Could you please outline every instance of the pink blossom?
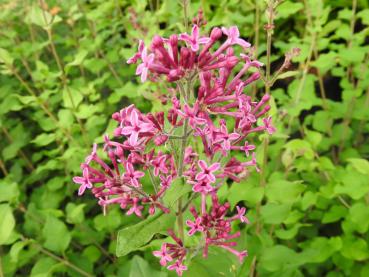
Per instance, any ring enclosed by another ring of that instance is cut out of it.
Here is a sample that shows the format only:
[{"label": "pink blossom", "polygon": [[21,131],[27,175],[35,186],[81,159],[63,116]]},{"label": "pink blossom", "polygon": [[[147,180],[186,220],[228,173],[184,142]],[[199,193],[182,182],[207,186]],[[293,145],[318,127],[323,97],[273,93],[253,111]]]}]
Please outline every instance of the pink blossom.
[{"label": "pink blossom", "polygon": [[139,199],[138,198],[134,198],[133,200],[133,204],[131,208],[128,210],[126,214],[129,215],[133,214],[134,212],[137,216],[141,217],[142,216],[142,212],[141,211],[143,208],[143,206],[140,206],[138,203]]},{"label": "pink blossom", "polygon": [[241,146],[240,149],[241,150],[245,152],[247,157],[249,156],[249,152],[250,150],[254,150],[255,148],[255,146],[254,145],[250,145],[247,140],[246,142],[245,140],[245,142],[244,146]]},{"label": "pink blossom", "polygon": [[200,39],[199,29],[197,25],[195,24],[192,29],[192,33],[193,34],[189,35],[186,33],[180,35],[179,38],[180,40],[184,41],[190,45],[192,51],[197,52],[199,49],[199,45],[208,43],[210,40],[210,38],[206,37],[201,37]]},{"label": "pink blossom", "polygon": [[129,64],[133,64],[137,62],[137,60],[141,58],[142,56],[143,51],[145,48],[145,46],[143,40],[139,40],[138,51],[137,53],[136,53],[131,57],[127,60],[128,65]]},{"label": "pink blossom", "polygon": [[149,132],[153,130],[153,128],[152,124],[144,122],[140,120],[139,120],[137,111],[133,109],[130,115],[130,126],[128,125],[124,126],[121,130],[121,133],[124,135],[129,136],[129,143],[133,146],[137,145],[139,134],[142,133]]},{"label": "pink blossom", "polygon": [[73,181],[78,184],[80,184],[80,189],[79,187],[78,195],[82,195],[86,189],[87,188],[91,189],[92,188],[92,184],[89,178],[89,171],[87,167],[86,166],[83,170],[83,177],[78,177],[80,176],[73,177]]},{"label": "pink blossom", "polygon": [[187,235],[191,236],[194,235],[195,232],[200,232],[204,231],[204,229],[201,224],[202,221],[200,217],[199,217],[195,219],[195,222],[193,222],[189,220],[186,221],[186,224],[191,228]]},{"label": "pink blossom", "polygon": [[161,186],[165,188],[169,188],[172,182],[172,178],[173,179],[171,175],[170,177],[170,175],[166,177],[161,175],[159,177],[161,181],[160,184]]},{"label": "pink blossom", "polygon": [[97,149],[97,144],[95,143],[94,142],[92,151],[90,155],[86,157],[85,162],[87,164],[88,164],[96,157]]},{"label": "pink blossom", "polygon": [[166,155],[162,155],[160,152],[157,157],[154,158],[156,159],[151,160],[150,163],[153,166],[154,170],[154,176],[158,176],[159,174],[159,172],[166,173],[168,173],[168,169],[165,163],[166,161]]},{"label": "pink blossom", "polygon": [[150,53],[152,54],[147,55],[147,49],[145,46],[143,50],[142,49],[141,57],[142,63],[139,65],[138,66],[136,70],[136,75],[141,75],[141,81],[144,82],[146,81],[148,73],[150,67],[153,63],[154,59],[154,54]]},{"label": "pink blossom", "polygon": [[198,117],[199,107],[198,102],[196,102],[192,109],[186,103],[184,106],[184,111],[178,110],[177,111],[181,116],[189,120],[189,125],[194,129],[195,129],[197,125],[202,125],[206,123],[206,120],[202,118]]},{"label": "pink blossom", "polygon": [[205,179],[209,181],[210,183],[214,183],[216,179],[213,173],[219,169],[220,167],[220,163],[215,163],[208,167],[206,162],[202,160],[200,160],[198,161],[198,165],[201,169],[201,173],[200,171],[196,176],[196,180],[200,181]]},{"label": "pink blossom", "polygon": [[191,183],[194,183],[193,187],[193,191],[199,193],[204,193],[206,194],[212,191],[213,191],[214,188],[210,185],[210,183],[208,179],[204,178],[205,179],[194,182]]},{"label": "pink blossom", "polygon": [[242,207],[241,209],[239,206],[236,206],[237,210],[237,216],[240,220],[242,222],[248,224],[250,223],[247,217],[244,216],[246,212],[246,208]]},{"label": "pink blossom", "polygon": [[231,44],[232,45],[237,44],[243,47],[244,48],[248,48],[252,45],[251,44],[244,40],[239,38],[240,36],[237,26],[231,26],[231,27],[227,29],[228,28],[222,27],[222,29],[223,33],[228,36],[227,42]]},{"label": "pink blossom", "polygon": [[170,262],[174,259],[168,254],[167,248],[167,244],[165,243],[163,243],[160,250],[158,251],[153,251],[153,255],[156,257],[160,258],[160,263],[163,267],[164,266],[168,263],[166,262]]},{"label": "pink blossom", "polygon": [[126,167],[126,171],[123,176],[129,183],[136,187],[140,186],[139,185],[139,179],[143,177],[145,175],[143,172],[139,171],[135,171],[133,166],[131,163],[127,163],[125,167]]},{"label": "pink blossom", "polygon": [[183,265],[182,261],[178,260],[175,263],[167,267],[170,270],[175,270],[178,276],[182,276],[184,270],[187,270],[187,266]]},{"label": "pink blossom", "polygon": [[270,134],[273,134],[276,130],[274,126],[273,127],[271,120],[272,122],[272,118],[270,116],[268,117],[263,119],[264,126],[266,131]]}]

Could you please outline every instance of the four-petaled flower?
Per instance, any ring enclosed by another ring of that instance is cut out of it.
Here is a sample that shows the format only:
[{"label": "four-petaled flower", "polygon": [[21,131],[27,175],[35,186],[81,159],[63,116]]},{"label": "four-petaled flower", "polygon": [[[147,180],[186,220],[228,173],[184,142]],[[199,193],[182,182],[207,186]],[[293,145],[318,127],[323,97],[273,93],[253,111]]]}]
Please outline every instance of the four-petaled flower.
[{"label": "four-petaled flower", "polygon": [[201,37],[200,39],[199,29],[197,25],[195,24],[192,29],[192,34],[190,35],[186,34],[188,33],[180,34],[179,39],[183,41],[184,41],[190,45],[192,51],[197,52],[199,49],[199,45],[208,43],[210,40],[210,38],[206,37]]},{"label": "four-petaled flower", "polygon": [[191,236],[196,232],[200,232],[204,231],[204,229],[201,224],[202,223],[202,219],[199,217],[195,219],[195,222],[193,222],[189,220],[186,221],[187,226],[189,226],[191,228],[188,233],[189,236]]},{"label": "four-petaled flower", "polygon": [[255,148],[255,146],[247,143],[249,142],[247,141],[246,140],[244,146],[241,146],[240,149],[244,151],[247,157],[249,156],[249,152],[250,150],[254,150]]},{"label": "four-petaled flower", "polygon": [[139,199],[138,198],[134,198],[133,200],[133,204],[131,208],[128,210],[126,214],[129,215],[133,214],[134,212],[137,216],[141,217],[142,216],[142,212],[141,211],[143,208],[143,206],[140,206],[138,203]]},{"label": "four-petaled flower", "polygon": [[247,48],[251,46],[251,44],[244,40],[238,37],[240,36],[237,26],[231,26],[231,27],[227,29],[228,28],[222,27],[222,29],[223,33],[228,36],[227,42],[232,45],[237,44],[245,48]]},{"label": "four-petaled flower", "polygon": [[166,155],[162,155],[160,152],[157,157],[154,159],[150,161],[150,163],[154,168],[154,176],[158,176],[159,174],[159,172],[166,173],[164,174],[168,173],[168,169],[165,163],[166,161]]},{"label": "four-petaled flower", "polygon": [[177,112],[183,117],[189,120],[189,124],[194,130],[196,127],[196,125],[204,125],[207,121],[204,119],[197,116],[197,115],[199,111],[199,106],[198,102],[196,102],[193,107],[194,108],[190,108],[186,103],[184,106],[184,107],[183,111],[182,111],[178,109]]},{"label": "four-petaled flower", "polygon": [[178,276],[182,276],[183,272],[183,271],[187,270],[187,266],[183,265],[182,261],[178,260],[175,263],[167,267],[170,270],[175,270]]},{"label": "four-petaled flower", "polygon": [[246,212],[246,208],[244,207],[240,208],[239,206],[236,206],[237,210],[237,216],[240,220],[242,222],[248,224],[250,223],[247,217],[245,216],[244,216]]},{"label": "four-petaled flower", "polygon": [[162,187],[167,188],[171,185],[173,177],[170,175],[166,177],[161,175],[159,177],[161,181],[160,184]]},{"label": "four-petaled flower", "polygon": [[211,186],[208,179],[204,179],[202,180],[196,181],[193,187],[193,191],[198,193],[202,193],[207,194],[212,191],[213,191],[214,188]]},{"label": "four-petaled flower", "polygon": [[140,120],[139,120],[137,111],[133,109],[130,115],[130,121],[131,126],[127,125],[124,126],[121,130],[121,134],[128,136],[129,136],[129,141],[130,145],[134,146],[137,145],[139,134],[142,133],[149,132],[153,130],[153,125],[149,123],[144,122]]},{"label": "four-petaled flower", "polygon": [[201,169],[201,173],[200,171],[196,176],[196,180],[200,181],[203,180],[207,180],[211,183],[213,183],[217,180],[216,179],[214,175],[213,172],[217,171],[220,167],[220,163],[215,163],[208,167],[206,162],[202,160],[200,160],[198,161],[198,165]]},{"label": "four-petaled flower", "polygon": [[141,75],[141,81],[144,82],[146,81],[148,73],[149,67],[153,64],[154,60],[154,54],[152,53],[148,55],[147,54],[147,49],[145,46],[143,50],[142,49],[141,57],[142,63],[138,65],[137,69],[136,70],[136,75]]},{"label": "four-petaled flower", "polygon": [[214,142],[222,142],[222,149],[226,151],[228,151],[231,149],[231,145],[232,141],[234,141],[240,138],[240,135],[237,133],[231,133],[229,134],[225,124],[222,124],[220,128],[220,132],[219,132],[217,140]]},{"label": "four-petaled flower", "polygon": [[264,126],[266,131],[270,134],[273,134],[276,130],[276,129],[272,124],[272,120],[271,116],[267,116],[269,117],[263,119]]},{"label": "four-petaled flower", "polygon": [[123,178],[129,182],[129,183],[135,187],[139,187],[139,183],[138,179],[142,178],[145,175],[144,172],[139,171],[135,171],[135,170],[132,164],[127,162],[125,168],[126,168],[126,172],[123,174]]},{"label": "four-petaled flower", "polygon": [[86,189],[87,188],[91,189],[93,186],[89,178],[89,172],[88,167],[85,167],[83,170],[83,177],[78,177],[80,176],[73,177],[73,181],[78,184],[80,184],[79,190],[78,191],[78,195],[82,195]]},{"label": "four-petaled flower", "polygon": [[163,243],[160,250],[158,251],[153,251],[153,255],[156,257],[160,258],[160,264],[163,266],[165,266],[167,263],[168,262],[172,261],[174,259],[168,254],[167,249],[167,244],[165,243]]}]

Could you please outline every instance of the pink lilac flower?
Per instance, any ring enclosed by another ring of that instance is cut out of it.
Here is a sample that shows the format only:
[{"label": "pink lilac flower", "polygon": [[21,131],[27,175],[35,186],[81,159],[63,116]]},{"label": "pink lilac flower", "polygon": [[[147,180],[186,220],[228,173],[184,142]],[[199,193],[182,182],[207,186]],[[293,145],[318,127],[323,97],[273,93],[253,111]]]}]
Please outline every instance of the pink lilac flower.
[{"label": "pink lilac flower", "polygon": [[190,45],[192,51],[197,52],[199,49],[199,45],[208,43],[210,40],[210,38],[206,37],[204,37],[200,38],[199,29],[197,25],[195,24],[192,29],[192,33],[193,34],[189,35],[186,33],[180,35],[179,38],[179,39],[184,41],[189,45]]},{"label": "pink lilac flower", "polygon": [[199,106],[197,102],[196,102],[193,108],[190,108],[186,103],[184,106],[184,110],[183,112],[180,110],[177,111],[181,116],[189,120],[189,125],[193,128],[194,128],[198,125],[202,125],[206,123],[207,122],[205,119],[201,118],[198,116]]},{"label": "pink lilac flower", "polygon": [[187,270],[187,266],[183,265],[182,261],[178,260],[175,263],[167,267],[170,270],[175,270],[178,276],[182,276],[183,272],[183,271]]},{"label": "pink lilac flower", "polygon": [[231,44],[232,45],[237,44],[243,47],[243,48],[247,48],[251,46],[251,44],[242,39],[239,38],[240,36],[237,26],[233,26],[229,28],[222,27],[222,30],[224,34],[228,36],[227,42]]},{"label": "pink lilac flower", "polygon": [[274,126],[273,128],[271,121],[272,121],[272,119],[269,115],[269,117],[263,119],[263,121],[265,128],[269,134],[273,134],[276,130]]},{"label": "pink lilac flower", "polygon": [[137,53],[136,53],[131,57],[127,60],[128,65],[129,64],[133,64],[137,62],[137,60],[142,58],[142,55],[143,51],[145,48],[144,42],[141,40],[139,40],[138,51]]},{"label": "pink lilac flower", "polygon": [[195,222],[193,222],[189,220],[186,221],[186,224],[191,228],[188,233],[189,237],[190,236],[194,235],[195,232],[200,232],[204,231],[204,229],[201,225],[201,218],[199,217],[195,219]]},{"label": "pink lilac flower", "polygon": [[145,174],[145,173],[140,171],[136,171],[131,163],[126,163],[125,169],[126,167],[126,172],[124,173],[123,178],[132,185],[136,187],[140,186],[139,183],[139,179],[143,177]]},{"label": "pink lilac flower", "polygon": [[79,187],[78,195],[82,195],[86,189],[87,188],[91,189],[92,188],[92,184],[90,180],[89,179],[89,171],[87,167],[86,166],[83,170],[83,177],[77,177],[79,176],[73,177],[73,181],[78,184],[80,184],[80,189]]},{"label": "pink lilac flower", "polygon": [[130,115],[130,122],[131,126],[126,125],[121,129],[121,133],[124,135],[129,136],[129,141],[130,145],[134,146],[137,145],[138,140],[140,133],[150,132],[153,129],[152,124],[144,122],[140,120],[139,120],[137,111],[133,109]]},{"label": "pink lilac flower", "polygon": [[159,177],[161,181],[160,184],[161,186],[166,188],[170,187],[170,186],[172,182],[173,177],[171,175],[167,176],[163,176],[161,174]]},{"label": "pink lilac flower", "polygon": [[153,251],[153,255],[156,257],[160,258],[160,263],[162,266],[166,266],[167,263],[172,261],[173,259],[169,254],[167,250],[167,245],[168,244],[164,243],[159,251]]},{"label": "pink lilac flower", "polygon": [[198,165],[201,169],[201,173],[200,171],[196,176],[196,180],[200,181],[206,179],[204,180],[208,180],[210,183],[214,183],[216,179],[213,173],[219,169],[220,167],[220,163],[215,163],[210,166],[208,166],[206,162],[202,160],[200,160],[198,161]]},{"label": "pink lilac flower", "polygon": [[143,216],[141,211],[143,208],[143,206],[140,206],[138,203],[139,199],[138,198],[134,198],[133,200],[133,204],[131,208],[128,210],[126,214],[129,215],[133,214],[134,213],[139,217]]},{"label": "pink lilac flower", "polygon": [[139,64],[136,70],[136,75],[141,75],[141,81],[144,82],[146,81],[149,69],[152,64],[154,60],[154,54],[151,54],[147,55],[147,50],[148,49],[144,48],[141,53],[142,64],[141,62],[140,66]]},{"label": "pink lilac flower", "polygon": [[245,141],[244,147],[243,145],[242,147],[241,145],[240,150],[244,151],[247,157],[249,156],[249,152],[250,150],[254,150],[255,148],[255,146],[253,145],[251,145],[247,142],[249,141]]}]

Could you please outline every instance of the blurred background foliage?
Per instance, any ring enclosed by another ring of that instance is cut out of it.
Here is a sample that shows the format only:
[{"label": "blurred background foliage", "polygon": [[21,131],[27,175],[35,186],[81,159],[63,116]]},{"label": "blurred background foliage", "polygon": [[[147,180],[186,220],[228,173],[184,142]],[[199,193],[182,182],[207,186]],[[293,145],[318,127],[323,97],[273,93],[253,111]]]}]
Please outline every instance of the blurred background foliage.
[{"label": "blurred background foliage", "polygon": [[[145,112],[161,110],[161,104],[156,95],[166,91],[167,87],[148,83],[141,84],[134,74],[136,69],[125,62],[136,50],[138,38],[148,42],[154,34],[167,35],[184,31],[182,7],[178,0],[52,0],[48,1],[16,0],[1,0],[0,5],[0,213],[0,276],[173,276],[160,268],[158,261],[152,257],[151,251],[159,246],[150,244],[124,257],[116,258],[115,251],[117,230],[138,222],[136,218],[124,216],[118,207],[110,210],[105,218],[92,196],[77,198],[77,186],[70,180],[80,172],[79,164],[90,150],[92,142],[102,142],[102,135],[111,131],[114,125],[109,116],[132,102]],[[278,131],[257,153],[261,174],[252,173],[243,183],[222,190],[223,199],[229,198],[231,205],[242,204],[248,208],[251,225],[233,227],[242,231],[241,246],[249,250],[249,256],[242,265],[224,252],[213,252],[207,260],[195,258],[185,276],[362,276],[369,277],[369,145],[368,141],[369,125],[369,5],[367,0],[285,0],[278,6],[273,37],[272,69],[278,69],[283,62],[285,53],[294,47],[300,47],[301,53],[287,73],[283,74],[272,89],[273,103],[272,115]],[[242,36],[254,44],[256,56],[265,62],[265,0],[202,0],[191,2],[191,18],[201,7],[208,22],[207,27],[238,25]],[[257,96],[264,91],[260,81],[258,86],[249,89],[249,93]]]}]

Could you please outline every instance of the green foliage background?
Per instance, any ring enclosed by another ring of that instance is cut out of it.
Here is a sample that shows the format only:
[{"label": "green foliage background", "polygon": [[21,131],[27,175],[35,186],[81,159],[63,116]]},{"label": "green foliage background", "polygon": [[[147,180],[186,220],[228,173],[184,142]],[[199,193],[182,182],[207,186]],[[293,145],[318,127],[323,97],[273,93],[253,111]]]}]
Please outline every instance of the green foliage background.
[{"label": "green foliage background", "polygon": [[[90,150],[92,142],[101,142],[103,134],[115,127],[109,115],[132,102],[143,111],[161,110],[160,102],[153,97],[156,91],[165,91],[165,87],[146,83],[142,85],[134,75],[135,67],[126,65],[126,59],[136,51],[137,38],[143,38],[147,43],[154,34],[166,35],[184,31],[182,8],[177,0],[112,0],[49,0],[46,13],[41,11],[39,1],[23,0],[1,0],[0,5],[0,61],[1,65],[0,88],[0,276],[173,276],[161,268],[150,252],[160,244],[150,242],[122,257],[115,257],[117,231],[123,228],[138,223],[138,219],[126,216],[117,208],[111,209],[105,218],[92,196],[76,197],[77,186],[70,180],[80,172],[79,164]],[[250,252],[242,266],[225,252],[211,252],[208,261],[198,257],[191,261],[190,270],[183,276],[363,276],[369,276],[369,139],[369,68],[369,3],[365,0],[285,0],[278,8],[273,43],[272,68],[277,69],[283,62],[283,54],[295,46],[301,48],[301,55],[295,59],[289,73],[283,74],[272,89],[273,103],[272,115],[278,131],[257,153],[259,164],[264,170],[261,174],[254,173],[242,183],[222,190],[222,199],[228,198],[232,206],[243,201],[252,224],[245,227],[233,226],[243,232],[239,243]],[[208,27],[238,25],[242,35],[256,46],[258,59],[265,62],[265,1],[237,0],[204,0],[191,2],[191,16],[202,6],[208,22]],[[260,81],[257,90],[264,91]]]}]

